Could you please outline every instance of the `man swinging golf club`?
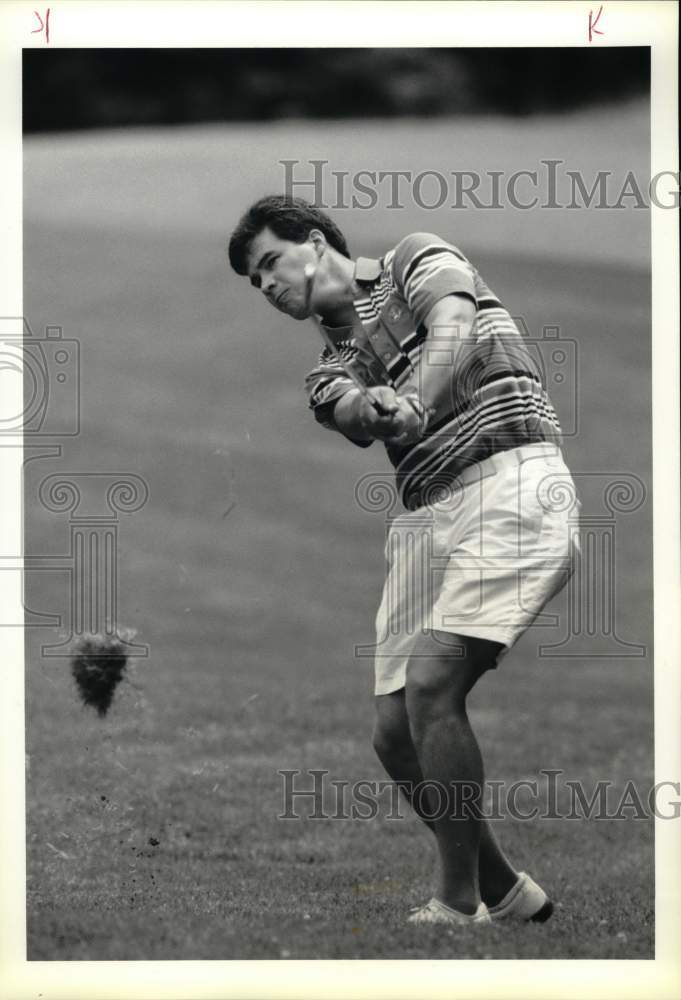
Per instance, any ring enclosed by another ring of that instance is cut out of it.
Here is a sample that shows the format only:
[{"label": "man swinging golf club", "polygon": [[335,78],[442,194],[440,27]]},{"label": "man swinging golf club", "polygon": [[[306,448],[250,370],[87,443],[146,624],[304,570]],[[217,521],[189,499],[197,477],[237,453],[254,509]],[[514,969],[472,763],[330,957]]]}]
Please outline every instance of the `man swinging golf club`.
[{"label": "man swinging golf club", "polygon": [[482,924],[507,918],[544,921],[554,908],[545,891],[524,872],[516,871],[501,849],[482,811],[483,763],[466,711],[466,697],[483,673],[492,668],[568,580],[577,543],[568,523],[569,505],[549,502],[556,483],[575,493],[560,451],[560,426],[536,364],[510,316],[461,251],[436,234],[410,233],[380,259],[351,258],[344,237],[330,217],[301,199],[273,195],[256,202],[241,219],[229,242],[230,262],[278,311],[299,321],[314,318],[326,344],[317,365],[306,378],[309,402],[317,421],[364,448],[376,440],[384,442],[406,512],[391,521],[387,578],[376,624],[374,747],[382,763],[436,837],[440,872],[433,897],[409,916],[411,923]]}]

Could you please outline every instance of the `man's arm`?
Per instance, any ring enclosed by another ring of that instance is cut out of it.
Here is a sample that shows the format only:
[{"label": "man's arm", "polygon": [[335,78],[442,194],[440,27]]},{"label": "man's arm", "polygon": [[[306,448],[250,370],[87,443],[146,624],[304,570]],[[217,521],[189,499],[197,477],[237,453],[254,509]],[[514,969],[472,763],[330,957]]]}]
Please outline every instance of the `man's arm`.
[{"label": "man's arm", "polygon": [[415,388],[422,403],[428,410],[435,411],[437,400],[452,402],[452,374],[456,359],[464,347],[464,341],[470,338],[477,311],[475,303],[466,294],[452,293],[438,300],[427,315],[425,322],[428,330],[418,371],[416,376],[418,383]]},{"label": "man's arm", "polygon": [[[405,443],[417,440],[423,430],[423,411],[434,412],[436,400],[450,399],[452,371],[456,355],[461,348],[461,343],[470,336],[476,313],[476,305],[467,295],[451,294],[442,298],[432,307],[425,321],[428,332],[416,382],[403,387],[399,395],[391,387],[373,387],[368,390],[391,415],[381,418],[357,389],[350,390],[336,404],[333,415],[335,424],[347,435],[358,440],[369,441],[375,439]],[[409,397],[417,396],[423,410],[412,404]]]},{"label": "man's arm", "polygon": [[356,445],[365,448],[371,445],[373,438],[365,435],[360,429],[355,429],[347,420],[343,426],[339,426],[334,419],[334,411],[343,398],[357,394],[353,383],[337,362],[326,358],[323,354],[317,367],[306,376],[305,385],[310,407],[313,411],[315,418],[322,426],[343,434]]}]

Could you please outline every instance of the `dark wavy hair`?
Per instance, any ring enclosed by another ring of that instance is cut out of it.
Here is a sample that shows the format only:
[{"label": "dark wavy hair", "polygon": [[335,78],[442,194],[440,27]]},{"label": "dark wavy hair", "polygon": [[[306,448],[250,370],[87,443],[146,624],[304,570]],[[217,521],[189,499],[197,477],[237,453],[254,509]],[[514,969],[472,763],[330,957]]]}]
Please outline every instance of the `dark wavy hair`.
[{"label": "dark wavy hair", "polygon": [[330,246],[346,257],[350,256],[344,236],[328,215],[302,199],[278,195],[271,195],[262,198],[252,205],[242,217],[231,236],[228,251],[230,264],[238,275],[247,275],[247,259],[252,241],[264,228],[268,228],[279,238],[303,244],[312,229],[319,229],[325,236]]}]

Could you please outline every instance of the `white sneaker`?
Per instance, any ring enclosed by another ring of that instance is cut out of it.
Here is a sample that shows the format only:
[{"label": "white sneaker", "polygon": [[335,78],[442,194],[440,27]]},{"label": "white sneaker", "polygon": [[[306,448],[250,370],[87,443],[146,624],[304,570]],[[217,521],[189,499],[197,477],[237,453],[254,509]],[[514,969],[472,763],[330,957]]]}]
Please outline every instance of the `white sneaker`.
[{"label": "white sneaker", "polygon": [[489,915],[492,921],[497,921],[509,918],[522,921],[545,922],[553,913],[553,904],[542,888],[525,872],[520,872],[517,882],[502,900],[497,904],[488,908]]},{"label": "white sneaker", "polygon": [[460,926],[475,924],[486,925],[492,923],[486,906],[482,901],[474,914],[465,914],[450,907],[433,897],[428,903],[420,907],[415,908],[407,922],[414,924],[446,924]]}]

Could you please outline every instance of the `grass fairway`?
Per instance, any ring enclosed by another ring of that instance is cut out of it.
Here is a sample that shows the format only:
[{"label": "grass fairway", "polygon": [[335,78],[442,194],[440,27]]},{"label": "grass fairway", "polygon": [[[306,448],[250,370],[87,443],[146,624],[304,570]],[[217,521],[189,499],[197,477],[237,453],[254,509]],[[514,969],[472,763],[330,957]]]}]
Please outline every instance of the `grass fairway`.
[{"label": "grass fairway", "polygon": [[[555,917],[546,926],[452,932],[404,926],[407,909],[428,897],[435,850],[416,819],[320,820],[282,821],[282,769],[327,769],[332,780],[383,779],[371,747],[371,663],[353,658],[354,644],[369,643],[383,576],[384,522],[356,506],[353,489],[360,475],[388,468],[378,445],[363,452],[317,426],[306,411],[301,380],[319,350],[312,327],[283,323],[226,271],[220,243],[248,198],[267,189],[263,153],[250,132],[214,130],[64,138],[26,143],[25,312],[35,332],[55,323],[80,342],[82,358],[82,433],[64,444],[64,458],[32,460],[26,467],[26,550],[37,555],[68,551],[68,521],[37,503],[38,485],[52,471],[132,471],[147,481],[151,498],[139,513],[121,516],[119,543],[119,619],[151,647],[103,721],[79,706],[65,661],[44,657],[40,647],[57,641],[54,628],[29,629],[27,664],[27,778],[28,954],[32,960],[342,958],[650,958],[653,954],[653,826],[644,820],[504,820],[500,834],[516,867],[529,869],[559,902]],[[653,781],[651,497],[638,511],[618,517],[616,625],[622,639],[647,645],[648,658],[540,659],[537,646],[560,638],[546,627],[527,634],[494,674],[486,676],[472,695],[472,713],[490,780],[539,779],[540,769],[559,769],[591,790],[599,778],[613,782],[613,803],[630,779],[645,791]],[[542,250],[522,257],[490,244],[473,259],[496,292],[533,333],[555,324],[579,346],[580,432],[566,443],[567,462],[578,472],[632,472],[650,486],[650,286],[647,272],[622,259],[621,247],[589,264]],[[34,611],[69,616],[67,571],[27,573],[27,603]],[[423,222],[408,216],[389,219],[389,233],[367,234],[357,252],[370,256]],[[222,140],[243,151],[218,174]],[[539,125],[534,152],[545,156]],[[564,614],[565,594],[551,608]]]}]

